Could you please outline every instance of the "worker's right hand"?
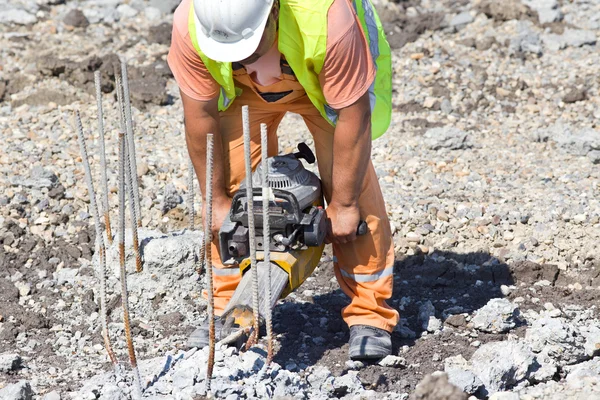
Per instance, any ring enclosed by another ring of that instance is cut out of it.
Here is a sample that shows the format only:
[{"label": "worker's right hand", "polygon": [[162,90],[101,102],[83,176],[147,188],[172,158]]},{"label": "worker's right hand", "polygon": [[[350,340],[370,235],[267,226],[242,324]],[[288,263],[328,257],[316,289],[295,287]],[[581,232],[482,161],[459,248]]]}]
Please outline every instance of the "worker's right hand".
[{"label": "worker's right hand", "polygon": [[[226,195],[218,198],[213,198],[212,215],[212,238],[214,242],[218,237],[221,226],[230,211],[232,199]],[[205,202],[203,202],[202,212],[203,222],[206,217],[206,213]]]}]

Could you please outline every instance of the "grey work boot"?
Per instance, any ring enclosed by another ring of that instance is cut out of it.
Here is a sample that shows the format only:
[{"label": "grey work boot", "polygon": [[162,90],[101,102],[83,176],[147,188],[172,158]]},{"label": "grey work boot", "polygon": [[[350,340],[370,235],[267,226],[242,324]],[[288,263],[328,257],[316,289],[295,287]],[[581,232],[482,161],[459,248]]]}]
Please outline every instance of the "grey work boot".
[{"label": "grey work boot", "polygon": [[365,325],[355,325],[350,327],[349,353],[349,357],[354,360],[369,359],[380,359],[391,354],[392,346],[390,333],[385,330],[371,326]]},{"label": "grey work boot", "polygon": [[[188,348],[193,348],[195,347],[201,349],[208,345],[209,341],[209,333],[208,318],[189,336],[187,344]],[[215,341],[217,342],[223,339],[223,320],[219,317],[215,317]],[[241,344],[244,338],[241,338],[236,341],[236,346]],[[229,333],[233,333],[239,328],[237,326],[233,327]]]}]

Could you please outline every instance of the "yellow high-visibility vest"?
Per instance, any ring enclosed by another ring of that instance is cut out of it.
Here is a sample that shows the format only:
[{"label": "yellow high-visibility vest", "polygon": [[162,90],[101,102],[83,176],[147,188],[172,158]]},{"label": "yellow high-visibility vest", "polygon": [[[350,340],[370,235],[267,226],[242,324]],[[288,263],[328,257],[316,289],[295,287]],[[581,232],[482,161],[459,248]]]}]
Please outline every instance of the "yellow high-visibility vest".
[{"label": "yellow high-visibility vest", "polygon": [[[327,104],[319,82],[319,75],[325,62],[327,34],[327,13],[334,0],[280,0],[278,43],[278,49],[285,58],[311,101],[326,120],[334,126],[337,120],[337,113]],[[372,135],[374,139],[384,134],[390,124],[392,108],[391,104],[392,84],[391,51],[375,8],[370,0],[351,0],[363,29],[377,70],[375,80],[369,89],[371,109]],[[219,111],[226,110],[242,91],[234,85],[232,66],[230,62],[219,62],[208,58],[200,49],[196,34],[193,2],[191,2],[189,17],[189,32],[194,47],[213,78],[221,87],[219,102]]]}]

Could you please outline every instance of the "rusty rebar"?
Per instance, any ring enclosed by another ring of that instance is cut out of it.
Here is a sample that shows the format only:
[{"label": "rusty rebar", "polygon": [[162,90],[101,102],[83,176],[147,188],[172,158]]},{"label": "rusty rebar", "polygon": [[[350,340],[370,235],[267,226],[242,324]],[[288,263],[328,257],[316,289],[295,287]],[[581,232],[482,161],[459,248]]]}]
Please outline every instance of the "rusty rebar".
[{"label": "rusty rebar", "polygon": [[273,356],[273,337],[272,314],[271,272],[270,261],[270,213],[269,208],[270,192],[268,177],[269,177],[268,156],[268,133],[266,124],[261,124],[261,146],[262,168],[262,189],[263,233],[263,249],[264,259],[263,264],[267,269],[267,285],[266,296],[267,298],[265,314],[268,346],[267,365],[271,363]]},{"label": "rusty rebar", "polygon": [[[131,225],[133,238],[132,239],[136,260],[136,272],[142,272],[143,269],[141,259],[141,253],[139,247],[138,230],[137,232],[138,223],[137,210],[135,206],[135,181],[133,177],[137,176],[135,171],[132,166],[132,155],[128,148],[129,146],[129,142],[125,142],[125,164],[126,184],[129,188],[129,196],[131,207]],[[127,128],[126,115],[126,107],[124,99],[124,90],[122,82],[122,77],[116,69],[115,76],[116,88],[120,120],[120,128],[121,132],[126,132]]]},{"label": "rusty rebar", "polygon": [[75,118],[76,127],[80,149],[90,200],[90,208],[94,219],[96,236],[96,245],[98,249],[99,258],[99,262],[97,270],[100,282],[99,288],[100,296],[100,306],[102,330],[102,334],[107,352],[112,363],[117,366],[118,362],[111,345],[108,329],[108,320],[106,296],[106,249],[103,238],[100,221],[100,217],[97,205],[87,149],[84,137],[83,129],[79,112],[75,111]]},{"label": "rusty rebar", "polygon": [[109,208],[108,193],[107,164],[106,166],[105,138],[104,133],[104,119],[102,102],[101,81],[101,76],[100,71],[96,71],[94,74],[97,108],[98,118],[98,128],[100,161],[102,186],[101,185],[103,204],[103,213],[107,238],[109,245],[113,242]]},{"label": "rusty rebar", "polygon": [[133,188],[134,184],[130,166],[131,166],[131,153],[127,151],[128,149],[128,144],[126,141],[125,145],[126,149],[126,162],[127,160],[126,176],[129,192],[130,211],[131,223],[133,247],[136,259],[136,272],[139,273],[143,271],[140,248],[139,247],[139,243],[138,228],[136,224],[137,219],[135,206],[134,205],[134,196],[135,196]]},{"label": "rusty rebar", "polygon": [[134,376],[135,388],[137,397],[141,399],[142,393],[141,380],[139,375],[139,371],[137,367],[137,361],[133,342],[131,332],[128,295],[127,286],[127,277],[125,257],[125,194],[125,161],[126,157],[125,138],[124,132],[120,130],[119,135],[119,190],[118,194],[119,198],[119,255],[120,269],[121,291],[121,301],[123,309],[123,316],[124,326],[130,362]]},{"label": "rusty rebar", "polygon": [[134,196],[133,203],[136,210],[137,219],[135,223],[138,227],[142,227],[141,220],[141,211],[139,189],[139,183],[137,173],[137,165],[136,152],[133,128],[133,124],[130,94],[128,82],[127,65],[125,61],[121,59],[121,77],[123,90],[123,94],[126,128],[126,134],[128,145],[129,158],[131,159],[131,168]]},{"label": "rusty rebar", "polygon": [[253,324],[254,329],[248,340],[246,347],[247,349],[257,342],[259,331],[260,322],[258,288],[258,275],[256,257],[256,236],[254,216],[254,209],[252,175],[251,144],[251,140],[249,116],[248,106],[246,104],[242,109],[244,148],[246,180],[246,191],[248,216],[249,242],[252,279],[252,299],[254,319]]},{"label": "rusty rebar", "polygon": [[195,227],[195,223],[194,219],[195,217],[194,202],[194,179],[195,181],[194,167],[190,156],[188,162],[188,191],[189,225],[189,229],[194,231]]},{"label": "rusty rebar", "polygon": [[206,212],[204,224],[204,241],[206,242],[205,249],[206,271],[208,302],[209,334],[209,346],[208,361],[206,383],[207,393],[211,392],[211,382],[214,364],[215,352],[215,330],[214,303],[213,282],[211,245],[212,239],[212,190],[214,153],[213,142],[214,139],[212,134],[207,134],[206,163],[206,186],[205,190],[206,194]]}]

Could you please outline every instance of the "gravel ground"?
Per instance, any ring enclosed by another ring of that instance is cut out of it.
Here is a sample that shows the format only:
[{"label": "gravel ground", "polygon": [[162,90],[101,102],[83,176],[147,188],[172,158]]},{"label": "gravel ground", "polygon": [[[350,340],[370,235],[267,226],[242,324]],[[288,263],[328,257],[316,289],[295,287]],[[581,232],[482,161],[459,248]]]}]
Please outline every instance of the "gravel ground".
[{"label": "gravel ground", "polygon": [[[389,303],[401,312],[401,323],[394,333],[394,355],[380,363],[366,364],[347,362],[348,331],[338,312],[347,302],[334,279],[329,248],[313,277],[275,309],[277,351],[273,367],[264,369],[264,343],[241,355],[234,348],[218,350],[214,389],[219,397],[454,399],[594,399],[600,397],[600,324],[597,300],[600,288],[600,205],[598,194],[600,153],[598,51],[600,4],[599,0],[417,1],[379,1],[378,5],[393,51],[395,113],[388,133],[373,143],[373,158],[393,226],[396,255],[394,296]],[[125,399],[131,396],[131,380],[120,308],[120,283],[112,262],[108,279],[109,329],[121,367],[113,371],[100,337],[94,230],[71,112],[81,110],[97,186],[100,176],[92,71],[101,70],[109,171],[109,197],[114,231],[116,227],[117,118],[113,66],[120,56],[129,62],[141,194],[144,273],[134,274],[133,255],[128,253],[130,300],[135,343],[147,398],[202,398],[205,394],[205,352],[185,351],[186,336],[205,318],[202,279],[193,271],[201,235],[187,228],[188,167],[178,89],[165,62],[170,38],[172,11],[179,1],[106,1],[0,0],[0,133],[3,140],[0,167],[0,399]],[[279,129],[281,152],[291,151],[299,141],[313,142],[297,115],[287,115]]]}]

